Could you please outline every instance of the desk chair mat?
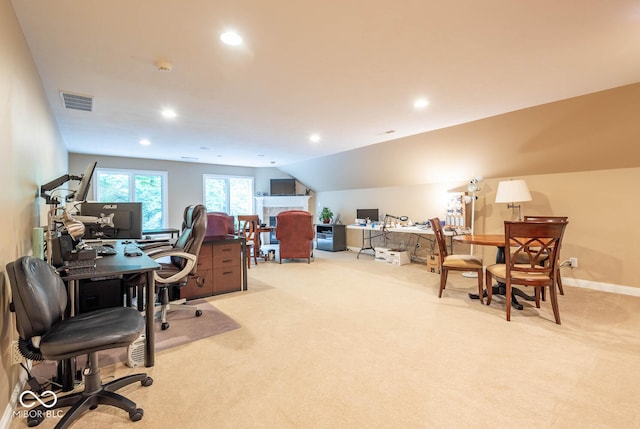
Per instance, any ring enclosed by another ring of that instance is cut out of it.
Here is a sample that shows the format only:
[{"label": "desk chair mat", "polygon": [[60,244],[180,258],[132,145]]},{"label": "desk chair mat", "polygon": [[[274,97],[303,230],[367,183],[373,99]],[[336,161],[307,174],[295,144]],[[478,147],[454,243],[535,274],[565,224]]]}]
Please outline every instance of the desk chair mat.
[{"label": "desk chair mat", "polygon": [[[155,347],[156,353],[160,351],[237,329],[241,327],[238,323],[205,300],[193,300],[188,303],[198,304],[203,313],[201,317],[197,317],[190,311],[174,311],[168,313],[168,320],[171,324],[171,329],[161,331],[160,320],[155,320]],[[124,364],[127,360],[127,347],[101,351],[98,354],[101,369],[113,364]],[[39,377],[50,378],[55,374],[56,364],[52,361],[44,361],[33,367],[32,373]],[[78,356],[77,361],[77,368],[85,367],[85,356]]]}]

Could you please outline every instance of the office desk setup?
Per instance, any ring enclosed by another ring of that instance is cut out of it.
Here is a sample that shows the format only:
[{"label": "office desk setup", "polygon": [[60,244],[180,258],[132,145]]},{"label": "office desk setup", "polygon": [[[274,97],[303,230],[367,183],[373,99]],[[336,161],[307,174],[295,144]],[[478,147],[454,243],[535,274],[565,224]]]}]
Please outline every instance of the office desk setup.
[{"label": "office desk setup", "polygon": [[180,232],[180,230],[175,228],[166,228],[164,229],[160,229],[143,231],[142,233],[143,237],[148,238],[155,235],[169,235],[171,239],[178,236]]},{"label": "office desk setup", "polygon": [[[375,249],[372,240],[378,237],[384,236],[387,233],[400,233],[417,235],[421,238],[425,238],[433,242],[434,240],[434,234],[433,230],[425,225],[420,225],[384,227],[380,224],[376,223],[369,224],[371,225],[351,224],[346,226],[347,229],[358,230],[362,231],[361,247],[357,256],[357,260],[364,250],[371,250],[375,253]],[[443,233],[450,239],[450,246],[453,250],[453,243],[452,238],[457,232],[448,230]]]},{"label": "office desk setup", "polygon": [[[467,235],[458,235],[452,238],[454,241],[466,244],[493,246],[497,246],[496,263],[503,264],[505,263],[505,238],[504,234],[469,234]],[[535,297],[527,294],[521,290],[515,287],[512,287],[512,306],[519,310],[523,310],[523,305],[519,303],[516,296],[519,296],[528,301],[535,301]],[[506,295],[506,287],[503,283],[498,283],[492,287],[492,294]],[[470,299],[479,299],[479,295],[470,293],[469,294]]]},{"label": "office desk setup", "polygon": [[[61,278],[67,283],[70,302],[71,317],[77,312],[77,304],[75,298],[79,296],[79,280],[115,277],[134,274],[142,274],[146,276],[146,283],[151,286],[146,288],[145,301],[145,367],[154,367],[155,349],[154,324],[155,294],[154,271],[161,267],[158,263],[138,249],[134,242],[121,240],[116,242],[114,247],[116,251],[114,255],[105,256],[96,258],[94,270],[84,270],[80,272],[68,273],[64,271],[60,273]],[[73,362],[65,362],[66,368],[63,368],[63,390],[73,390]],[[129,254],[133,256],[124,255]]]}]

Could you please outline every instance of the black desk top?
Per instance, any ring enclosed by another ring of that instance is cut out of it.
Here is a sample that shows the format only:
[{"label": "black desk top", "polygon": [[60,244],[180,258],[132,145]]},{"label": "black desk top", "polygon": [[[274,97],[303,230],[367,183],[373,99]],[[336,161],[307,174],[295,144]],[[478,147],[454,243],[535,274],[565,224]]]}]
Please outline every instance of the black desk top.
[{"label": "black desk top", "polygon": [[114,246],[117,251],[116,255],[101,256],[96,258],[96,266],[94,271],[70,274],[62,272],[60,277],[64,280],[76,280],[107,276],[138,273],[156,270],[160,268],[159,264],[142,251],[140,256],[125,256],[125,248],[136,245],[133,243],[124,244],[121,240]]}]

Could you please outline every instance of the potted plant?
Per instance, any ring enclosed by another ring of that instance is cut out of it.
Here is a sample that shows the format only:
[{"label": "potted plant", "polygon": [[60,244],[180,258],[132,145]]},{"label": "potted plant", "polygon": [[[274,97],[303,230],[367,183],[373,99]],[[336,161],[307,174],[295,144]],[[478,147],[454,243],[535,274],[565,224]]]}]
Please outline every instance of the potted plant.
[{"label": "potted plant", "polygon": [[324,207],[321,212],[319,216],[319,218],[324,224],[329,223],[333,217],[333,213],[328,207]]}]

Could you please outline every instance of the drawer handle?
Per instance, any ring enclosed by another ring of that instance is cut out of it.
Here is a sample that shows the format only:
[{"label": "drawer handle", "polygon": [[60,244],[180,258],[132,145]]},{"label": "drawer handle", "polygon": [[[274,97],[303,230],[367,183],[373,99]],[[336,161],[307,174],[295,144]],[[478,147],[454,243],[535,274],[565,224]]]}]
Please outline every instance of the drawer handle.
[{"label": "drawer handle", "polygon": [[205,286],[206,280],[204,277],[197,276],[196,279],[196,286],[200,288],[202,288]]},{"label": "drawer handle", "polygon": [[229,271],[227,272],[223,272],[223,275],[233,274],[233,271]]},{"label": "drawer handle", "polygon": [[221,261],[225,263],[231,262],[233,261],[229,259]]}]

